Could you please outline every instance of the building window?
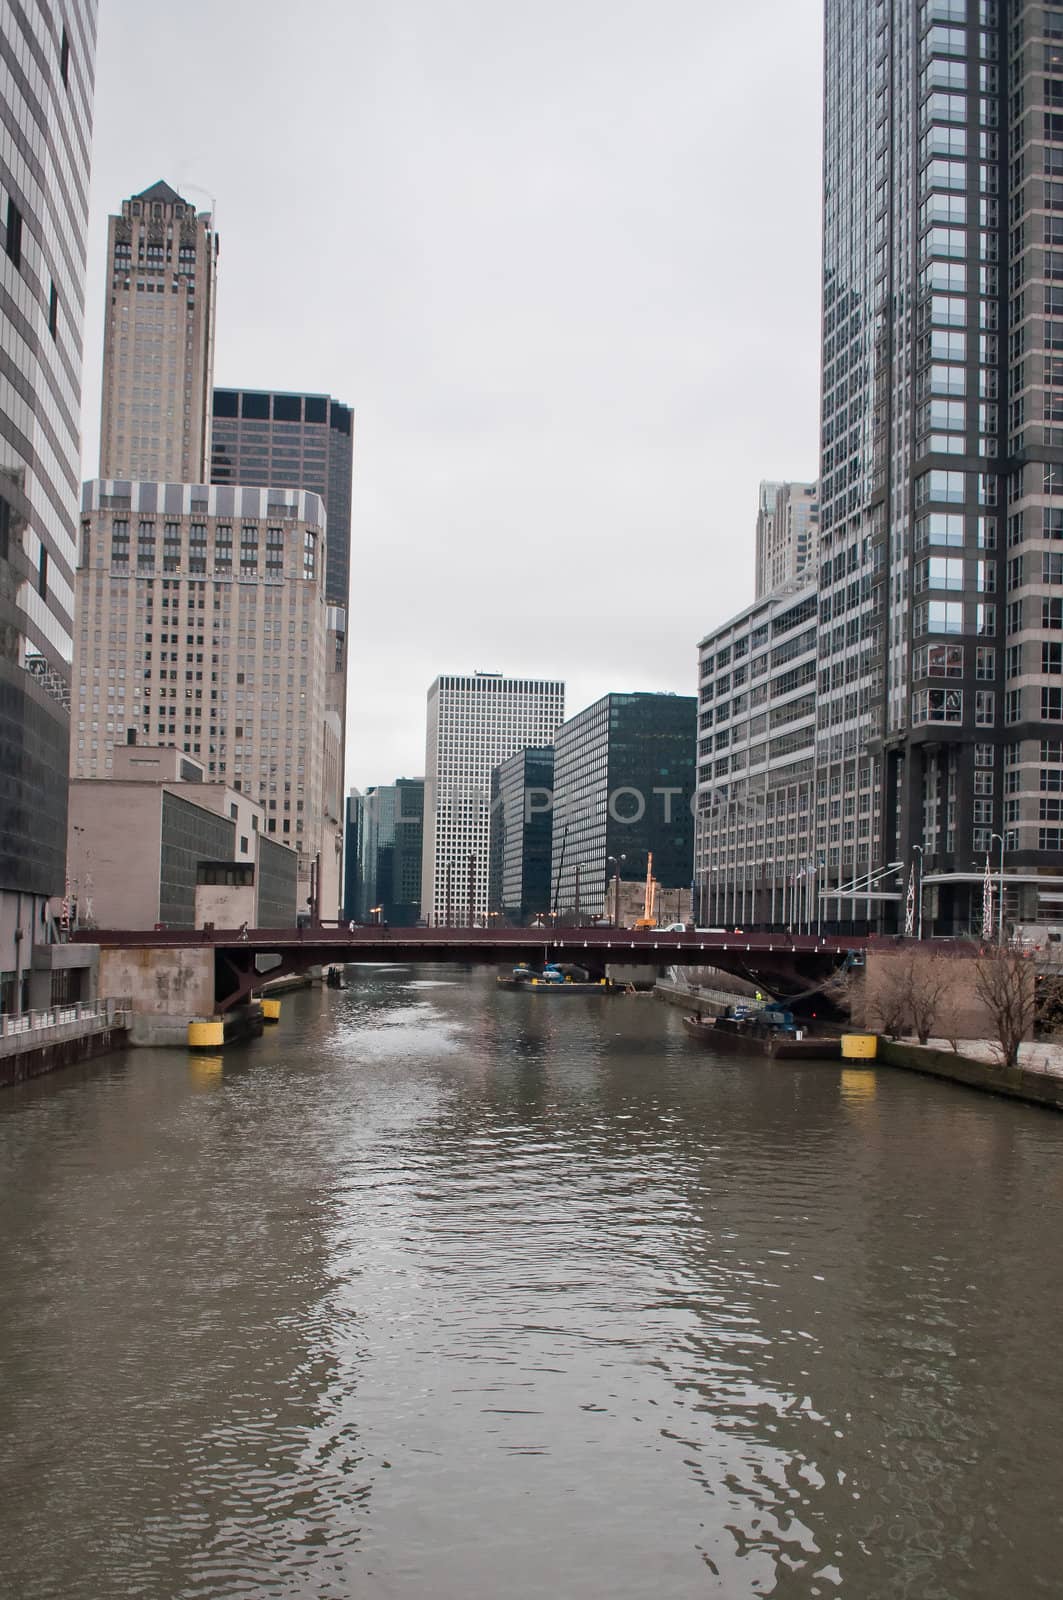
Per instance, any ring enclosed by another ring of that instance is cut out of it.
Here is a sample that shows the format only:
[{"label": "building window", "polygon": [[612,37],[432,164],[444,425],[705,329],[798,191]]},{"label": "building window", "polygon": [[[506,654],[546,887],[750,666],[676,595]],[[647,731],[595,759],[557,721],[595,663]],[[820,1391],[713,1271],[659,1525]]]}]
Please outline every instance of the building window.
[{"label": "building window", "polygon": [[57,336],[59,299],[58,289],[53,280],[50,286],[48,320],[49,332],[54,340]]},{"label": "building window", "polygon": [[65,87],[69,84],[70,48],[68,29],[64,26],[62,30],[60,48],[60,78]]},{"label": "building window", "polygon": [[930,689],[918,691],[913,695],[912,708],[913,726],[928,723],[962,723],[963,701],[962,691],[954,689]]},{"label": "building window", "polygon": [[9,196],[7,204],[5,249],[7,254],[17,268],[21,266],[22,232],[23,218],[13,199]]},{"label": "building window", "polygon": [[975,720],[976,726],[985,727],[993,727],[995,720],[995,692],[991,690],[975,690]]}]

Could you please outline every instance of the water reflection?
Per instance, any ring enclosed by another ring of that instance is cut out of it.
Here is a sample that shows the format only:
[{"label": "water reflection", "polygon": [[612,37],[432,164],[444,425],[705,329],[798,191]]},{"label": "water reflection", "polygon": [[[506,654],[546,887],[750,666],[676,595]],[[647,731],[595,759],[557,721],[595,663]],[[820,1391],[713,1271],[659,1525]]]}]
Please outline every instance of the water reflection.
[{"label": "water reflection", "polygon": [[0,1103],[0,1155],[9,1203],[0,1221],[0,1327],[10,1414],[4,1468],[18,1487],[0,1511],[11,1593],[29,1596],[464,1596],[818,1595],[992,1597],[1053,1592],[1061,1448],[1053,1424],[1052,1338],[1061,1301],[1059,1127],[1046,1115],[901,1074],[716,1059],[681,1034],[677,1015],[648,1001],[496,994],[483,980],[363,968],[348,990],[288,999],[281,1025],[252,1047],[213,1059],[141,1052],[77,1077],[39,1081]]}]

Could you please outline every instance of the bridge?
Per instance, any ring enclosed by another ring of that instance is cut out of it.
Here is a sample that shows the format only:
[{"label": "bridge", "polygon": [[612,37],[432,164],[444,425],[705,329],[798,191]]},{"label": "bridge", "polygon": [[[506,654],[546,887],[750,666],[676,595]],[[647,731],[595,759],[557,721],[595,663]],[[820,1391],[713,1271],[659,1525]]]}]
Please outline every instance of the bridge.
[{"label": "bridge", "polygon": [[408,964],[440,963],[514,966],[522,961],[536,967],[553,961],[583,966],[594,976],[603,976],[606,965],[709,966],[746,978],[780,994],[793,994],[827,980],[850,956],[863,954],[870,945],[896,946],[896,939],[762,933],[674,933],[595,926],[542,929],[447,927],[350,927],[342,925],[279,929],[185,929],[80,931],[74,938],[100,945],[101,951],[156,952],[161,970],[169,951],[175,962],[184,954],[214,952],[214,1009],[219,1015],[246,1002],[268,982],[318,967],[351,963]]}]

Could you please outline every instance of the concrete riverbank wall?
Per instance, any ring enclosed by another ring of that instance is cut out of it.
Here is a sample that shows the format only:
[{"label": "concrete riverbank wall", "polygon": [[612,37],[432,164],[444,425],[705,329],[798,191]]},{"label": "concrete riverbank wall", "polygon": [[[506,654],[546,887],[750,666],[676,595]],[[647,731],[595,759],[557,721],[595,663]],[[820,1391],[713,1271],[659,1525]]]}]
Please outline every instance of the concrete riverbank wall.
[{"label": "concrete riverbank wall", "polygon": [[1005,1096],[1063,1112],[1063,1076],[1022,1066],[1008,1068],[1000,1064],[976,1060],[948,1051],[879,1039],[878,1060],[888,1065],[951,1081],[973,1089]]},{"label": "concrete riverbank wall", "polygon": [[9,1087],[66,1066],[86,1061],[128,1045],[131,1013],[127,1005],[104,1001],[85,1005],[79,1004],[46,1012],[32,1012],[23,1017],[3,1020],[4,1026],[0,1036],[0,1088]]}]

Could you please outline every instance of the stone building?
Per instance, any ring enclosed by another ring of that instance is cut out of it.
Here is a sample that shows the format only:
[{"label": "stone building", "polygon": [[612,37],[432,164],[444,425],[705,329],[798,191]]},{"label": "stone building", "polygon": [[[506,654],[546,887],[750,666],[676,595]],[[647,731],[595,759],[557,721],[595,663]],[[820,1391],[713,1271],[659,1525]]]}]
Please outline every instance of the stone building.
[{"label": "stone building", "polygon": [[818,484],[803,482],[761,482],[759,493],[759,504],[756,528],[756,571],[755,594],[758,600],[775,589],[792,582],[814,570],[818,554]]},{"label": "stone building", "polygon": [[100,462],[100,478],[202,483],[206,480],[209,458],[218,241],[210,214],[201,214],[162,180],[122,203],[121,213],[109,217],[107,252],[108,291],[104,335]]},{"label": "stone building", "polygon": [[224,783],[262,803],[267,834],[298,851],[301,909],[313,890],[322,915],[338,914],[341,831],[325,800],[339,765],[338,740],[325,712],[326,608],[322,559],[326,517],[319,496],[295,491],[95,480],[84,487],[81,556],[77,574],[76,706],[73,772],[77,778],[115,777],[115,757],[131,733],[140,741],[169,745],[203,763],[209,780]]},{"label": "stone building", "polygon": [[161,923],[168,927],[201,927],[209,921],[220,927],[293,927],[297,913],[297,854],[265,832],[266,815],[260,803],[222,783],[208,783],[202,764],[171,747],[126,746],[116,753],[114,774],[109,780],[75,779],[71,784],[69,862],[71,920],[81,927],[149,929]]}]

